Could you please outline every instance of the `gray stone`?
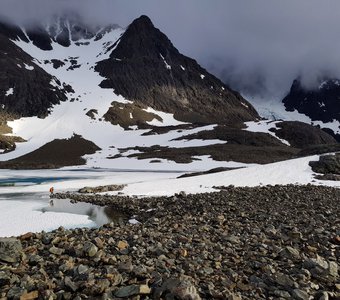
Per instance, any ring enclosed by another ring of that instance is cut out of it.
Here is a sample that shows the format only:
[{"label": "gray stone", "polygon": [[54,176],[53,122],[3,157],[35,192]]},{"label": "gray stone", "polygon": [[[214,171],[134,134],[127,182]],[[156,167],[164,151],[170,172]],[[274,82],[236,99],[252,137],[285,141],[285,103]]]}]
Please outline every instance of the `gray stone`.
[{"label": "gray stone", "polygon": [[133,270],[133,266],[131,262],[132,261],[126,261],[128,262],[123,262],[118,265],[118,269],[120,272],[124,272],[129,273]]},{"label": "gray stone", "polygon": [[54,246],[52,246],[49,250],[50,253],[56,255],[61,255],[63,254],[65,250],[60,248],[58,248]]},{"label": "gray stone", "polygon": [[143,294],[144,295],[149,294],[151,293],[151,289],[146,285],[129,285],[131,286],[126,286],[121,288],[116,291],[114,295],[117,297],[124,298],[126,298],[131,296]]},{"label": "gray stone", "polygon": [[280,255],[294,261],[294,260],[298,260],[300,259],[300,255],[299,250],[296,249],[292,247],[288,246],[287,247],[283,249],[280,253]]},{"label": "gray stone", "polygon": [[10,276],[4,272],[2,271],[0,271],[0,287],[1,287],[10,283]]},{"label": "gray stone", "polygon": [[289,292],[282,290],[275,290],[273,293],[275,296],[287,299],[291,299],[291,296]]},{"label": "gray stone", "polygon": [[5,262],[12,263],[18,262],[20,260],[23,253],[22,250],[22,246],[20,240],[19,240],[15,238],[0,238],[0,260]]},{"label": "gray stone", "polygon": [[240,238],[236,236],[232,235],[228,237],[227,236],[226,241],[230,241],[228,242],[235,244],[239,244],[240,242]]},{"label": "gray stone", "polygon": [[70,277],[66,276],[64,280],[64,283],[66,287],[70,289],[74,292],[77,291],[78,287],[71,279]]},{"label": "gray stone", "polygon": [[274,279],[276,283],[282,286],[287,287],[293,287],[294,285],[294,281],[287,275],[282,273],[278,273],[277,275],[276,273],[275,279]]},{"label": "gray stone", "polygon": [[333,278],[337,278],[338,276],[338,268],[339,270],[337,263],[333,261],[330,261],[329,264],[328,272],[330,276],[335,277]]},{"label": "gray stone", "polygon": [[329,300],[329,296],[327,292],[323,291],[321,292],[319,292],[315,295],[315,299],[318,300]]},{"label": "gray stone", "polygon": [[117,185],[113,184],[113,185],[100,186],[96,187],[85,187],[78,190],[79,193],[99,193],[111,191],[120,191],[126,186],[124,185]]},{"label": "gray stone", "polygon": [[8,291],[7,296],[8,299],[14,299],[14,300],[18,299],[19,300],[21,296],[21,295],[27,292],[23,287],[13,286],[15,287],[13,287]]},{"label": "gray stone", "polygon": [[240,300],[242,299],[240,295],[232,293],[233,292],[229,292],[226,299],[229,300]]},{"label": "gray stone", "polygon": [[213,268],[209,267],[205,267],[201,269],[201,273],[208,275],[210,275],[210,274],[214,273],[214,272]]},{"label": "gray stone", "polygon": [[314,259],[309,259],[304,262],[304,266],[308,269],[312,269],[313,268],[318,267],[322,269],[326,270],[328,269],[328,265],[327,261],[323,258],[321,256],[317,255],[318,256]]},{"label": "gray stone", "polygon": [[315,276],[322,276],[324,279],[329,280],[333,280],[337,278],[338,278],[339,274],[338,273],[339,267],[337,263],[333,261],[327,261],[323,258],[317,255],[317,259],[310,259],[304,262],[304,266],[310,269],[312,274]]},{"label": "gray stone", "polygon": [[304,291],[299,289],[295,289],[292,291],[292,295],[294,299],[299,300],[309,300],[309,295]]},{"label": "gray stone", "polygon": [[95,256],[98,251],[97,245],[96,247],[93,243],[89,242],[86,242],[84,245],[83,249],[86,255],[90,257],[91,257]]},{"label": "gray stone", "polygon": [[301,269],[300,274],[301,274],[308,280],[312,279],[311,278],[311,272],[309,270],[305,269]]},{"label": "gray stone", "polygon": [[295,240],[299,240],[302,239],[303,236],[301,232],[297,231],[292,231],[291,233],[290,231],[290,235],[289,233],[290,237],[291,237]]},{"label": "gray stone", "polygon": [[165,281],[160,289],[157,289],[155,293],[155,297],[161,296],[164,292],[165,294],[168,292],[179,299],[181,299],[200,300],[201,298],[192,282],[192,278],[188,276],[183,275],[178,279],[171,278]]},{"label": "gray stone", "polygon": [[76,269],[77,274],[81,275],[84,274],[88,273],[89,271],[89,270],[88,266],[82,265],[83,264],[79,265]]},{"label": "gray stone", "polygon": [[110,281],[112,286],[116,286],[122,283],[123,279],[122,275],[118,272],[118,271],[115,270],[111,271],[111,272],[107,274],[107,276]]},{"label": "gray stone", "polygon": [[104,242],[98,237],[97,236],[94,240],[96,244],[96,246],[100,249],[102,249],[104,246]]},{"label": "gray stone", "polygon": [[43,262],[43,258],[41,256],[37,255],[33,255],[29,257],[29,265],[34,266],[38,264]]},{"label": "gray stone", "polygon": [[110,281],[107,279],[99,279],[96,281],[96,285],[94,287],[93,291],[97,294],[101,294],[107,291],[107,290],[110,286]]}]

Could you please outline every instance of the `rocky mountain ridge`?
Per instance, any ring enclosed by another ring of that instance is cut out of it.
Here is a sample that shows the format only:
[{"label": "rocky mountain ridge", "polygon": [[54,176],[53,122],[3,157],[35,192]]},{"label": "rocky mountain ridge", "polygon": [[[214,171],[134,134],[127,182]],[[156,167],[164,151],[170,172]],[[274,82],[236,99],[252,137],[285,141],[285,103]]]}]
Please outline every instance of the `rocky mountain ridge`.
[{"label": "rocky mountain ridge", "polygon": [[302,86],[300,79],[294,80],[289,93],[282,101],[284,104],[287,111],[296,111],[309,117],[313,122],[330,123],[334,123],[331,129],[329,128],[325,130],[340,140],[339,129],[340,131],[340,107],[339,103],[340,99],[340,80],[335,78],[325,78],[320,80],[318,88],[308,89]]},{"label": "rocky mountain ridge", "polygon": [[34,62],[34,59],[17,46],[5,36],[0,33],[0,107],[1,105],[0,113],[4,112],[18,116],[37,116],[42,117],[48,115],[48,110],[51,106],[67,100],[67,93],[73,91],[69,85],[61,83],[58,79],[49,74]]},{"label": "rocky mountain ridge", "polygon": [[37,47],[42,50],[50,51],[53,50],[53,42],[64,47],[69,47],[72,42],[78,42],[80,43],[92,39],[99,40],[107,33],[120,27],[116,24],[109,24],[105,26],[91,24],[82,19],[77,13],[69,13],[62,16],[55,16],[46,21],[20,25],[11,23],[4,21],[0,21],[0,33],[12,40],[21,40],[28,43],[31,42]]},{"label": "rocky mountain ridge", "polygon": [[106,79],[100,84],[104,88],[114,88],[115,92],[122,95],[126,98],[158,110],[174,113],[175,118],[181,121],[203,123],[230,123],[241,122],[259,119],[257,112],[239,93],[233,91],[214,76],[210,74],[194,60],[179,53],[168,38],[152,24],[151,20],[146,16],[142,16],[131,23],[124,34],[115,45],[109,59],[99,62],[96,69]]},{"label": "rocky mountain ridge", "polygon": [[[333,138],[309,125],[305,126],[301,140],[292,134],[299,125],[285,126],[284,133],[274,123],[261,121],[257,112],[239,93],[232,90],[192,59],[181,54],[163,32],[155,27],[148,17],[141,16],[124,29],[114,25],[103,27],[88,26],[75,18],[66,16],[48,24],[32,25],[26,29],[16,25],[0,24],[0,38],[3,39],[0,64],[3,74],[0,78],[0,134],[10,134],[10,127],[14,129],[12,134],[23,139],[0,135],[0,159],[9,163],[1,163],[1,167],[38,167],[42,165],[37,162],[32,162],[27,158],[39,157],[41,150],[51,149],[50,142],[70,145],[66,141],[76,134],[101,149],[87,157],[86,163],[94,167],[103,166],[126,166],[126,162],[146,168],[151,163],[159,168],[178,168],[180,164],[205,165],[207,159],[210,163],[209,168],[221,167],[220,162],[224,161],[223,167],[228,167],[228,161],[251,163],[266,163],[295,157],[304,148],[319,145],[318,151],[329,149],[328,145],[336,143]],[[43,166],[56,166],[69,165],[74,156],[71,148],[69,157],[62,161],[55,161],[47,153]],[[245,123],[251,121],[256,130],[250,134]],[[14,143],[25,140],[29,142],[21,143],[18,151]],[[215,130],[213,124],[224,125]],[[280,139],[279,134],[292,143]],[[28,118],[6,122],[21,117]],[[170,162],[177,167],[169,166]],[[77,162],[85,160],[78,158]]]}]

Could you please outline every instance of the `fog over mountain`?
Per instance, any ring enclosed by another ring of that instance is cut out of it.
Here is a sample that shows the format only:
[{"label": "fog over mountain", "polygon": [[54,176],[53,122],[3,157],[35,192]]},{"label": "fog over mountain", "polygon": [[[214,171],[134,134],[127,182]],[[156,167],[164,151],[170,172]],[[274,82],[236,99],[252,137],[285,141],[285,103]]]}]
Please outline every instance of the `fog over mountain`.
[{"label": "fog over mountain", "polygon": [[289,89],[294,78],[301,76],[303,84],[307,87],[313,87],[320,76],[340,77],[340,31],[339,20],[340,2],[335,0],[318,1],[314,0],[287,0],[283,1],[261,0],[250,1],[216,0],[212,1],[196,0],[166,0],[162,1],[150,0],[100,0],[96,1],[86,0],[0,0],[0,10],[2,18],[18,23],[29,24],[47,19],[54,15],[72,11],[77,13],[87,21],[96,24],[116,23],[125,27],[134,19],[143,14],[148,15],[157,27],[166,33],[180,51],[196,59],[204,66],[234,88],[244,93],[270,97],[282,97]]}]

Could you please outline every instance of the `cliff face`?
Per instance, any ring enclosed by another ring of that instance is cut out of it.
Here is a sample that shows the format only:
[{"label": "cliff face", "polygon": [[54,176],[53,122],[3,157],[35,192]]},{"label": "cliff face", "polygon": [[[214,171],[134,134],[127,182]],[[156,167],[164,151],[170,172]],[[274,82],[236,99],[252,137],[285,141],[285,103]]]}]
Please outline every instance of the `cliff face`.
[{"label": "cliff face", "polygon": [[12,114],[19,116],[36,116],[43,117],[48,113],[48,109],[54,104],[57,104],[67,99],[66,93],[72,89],[69,86],[63,85],[49,74],[34,63],[32,57],[23,51],[4,35],[0,33],[0,112]]},{"label": "cliff face", "polygon": [[101,88],[114,88],[116,94],[120,94],[127,99],[152,108],[174,114],[176,119],[189,122],[206,123],[233,123],[254,120],[259,117],[254,108],[236,92],[230,89],[218,79],[209,73],[194,60],[179,53],[168,38],[162,32],[155,28],[149,18],[145,16],[141,16],[132,23],[113,48],[109,59],[103,60],[97,64],[96,69],[106,79],[102,81]]},{"label": "cliff face", "polygon": [[318,120],[324,122],[331,122],[334,120],[340,121],[340,107],[339,103],[340,99],[340,80],[336,79],[328,79],[320,82],[320,84],[318,88],[311,90],[307,90],[303,88],[299,80],[295,80],[293,83],[289,93],[283,100],[284,105],[288,111],[293,111],[295,110],[308,116],[314,121]]}]

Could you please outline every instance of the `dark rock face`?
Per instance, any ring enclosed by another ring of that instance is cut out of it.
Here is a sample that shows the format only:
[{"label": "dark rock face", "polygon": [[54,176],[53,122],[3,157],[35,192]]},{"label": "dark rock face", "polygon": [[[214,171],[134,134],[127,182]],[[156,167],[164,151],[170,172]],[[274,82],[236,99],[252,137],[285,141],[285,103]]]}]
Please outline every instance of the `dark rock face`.
[{"label": "dark rock face", "polygon": [[300,157],[304,156],[317,155],[327,153],[335,152],[339,152],[340,150],[340,144],[338,143],[336,144],[324,144],[311,146],[305,147],[301,150],[299,152],[297,155]]},{"label": "dark rock face", "polygon": [[21,40],[27,42],[32,42],[37,47],[48,52],[53,49],[52,43],[55,42],[65,47],[70,46],[71,41],[76,42],[82,39],[89,39],[94,38],[99,41],[103,37],[104,33],[108,32],[118,27],[118,25],[114,24],[109,25],[103,28],[99,26],[93,26],[85,23],[80,16],[74,13],[64,15],[64,17],[55,17],[50,20],[47,25],[39,22],[25,26],[26,35],[20,27],[5,21],[0,22],[0,33],[12,40]]},{"label": "dark rock face", "polygon": [[12,24],[8,24],[3,22],[0,22],[0,34],[1,34],[8,37],[9,39],[14,40],[22,40],[26,42],[30,42],[29,41],[21,29],[17,26]]},{"label": "dark rock face", "polygon": [[[99,27],[89,25],[84,23],[78,15],[74,14],[69,14],[61,18],[57,18],[51,21],[48,27],[48,34],[51,39],[52,40],[65,47],[70,47],[71,41],[76,42],[82,39],[90,39],[94,37],[99,39],[103,36],[102,32],[99,32]],[[105,28],[108,31],[117,27],[117,25],[111,25]]]},{"label": "dark rock face", "polygon": [[65,65],[65,63],[64,62],[57,59],[53,59],[49,62],[50,61],[45,61],[45,65],[47,63],[52,63],[54,68],[57,69]]},{"label": "dark rock face", "polygon": [[[33,62],[31,57],[17,46],[5,36],[0,33],[0,112],[4,112],[20,116],[37,116],[42,117],[48,115],[48,110],[53,104],[57,104],[61,101],[67,100],[65,88],[61,83],[56,80],[58,87],[50,85],[53,77],[46,72]],[[66,88],[70,91],[69,87]]]},{"label": "dark rock face", "polygon": [[312,161],[309,163],[312,168],[313,172],[321,173],[327,175],[327,174],[340,175],[340,153],[338,153],[334,155],[328,155],[320,156],[319,161]]},{"label": "dark rock face", "polygon": [[114,125],[119,125],[125,129],[127,129],[131,126],[147,127],[147,123],[155,119],[161,121],[163,120],[157,115],[149,112],[144,111],[139,107],[133,104],[127,103],[129,104],[124,104],[116,102],[113,102],[107,113],[104,116],[105,120],[110,122]]},{"label": "dark rock face", "polygon": [[199,132],[194,134],[185,135],[175,140],[190,140],[197,139],[208,140],[212,140],[217,139],[227,141],[229,145],[241,145],[258,147],[273,146],[282,146],[287,147],[276,138],[267,133],[257,132],[253,132],[240,129],[236,128],[230,128],[226,126],[217,126],[212,130],[207,130]]},{"label": "dark rock face", "polygon": [[176,119],[194,123],[233,123],[254,120],[260,117],[252,106],[236,92],[228,88],[218,79],[210,74],[195,61],[183,55],[173,46],[171,42],[162,32],[155,28],[149,18],[145,16],[141,16],[132,23],[114,47],[109,59],[99,62],[96,68],[100,75],[106,78],[100,85],[104,88],[114,88],[116,93],[121,95],[128,99],[156,109],[174,114]]},{"label": "dark rock face", "polygon": [[336,133],[334,133],[334,131],[332,129],[328,128],[322,128],[323,131],[330,135],[340,143],[340,134]]},{"label": "dark rock face", "polygon": [[305,114],[313,120],[319,120],[325,122],[332,122],[334,119],[340,121],[340,107],[339,103],[340,99],[340,80],[334,79],[327,80],[324,80],[317,89],[308,91],[303,88],[299,80],[295,80],[288,95],[282,100],[288,112],[289,111],[294,111],[295,109],[299,112]]},{"label": "dark rock face", "polygon": [[70,34],[66,24],[62,24],[64,25],[62,28],[61,32],[56,36],[55,40],[61,45],[65,47],[66,47],[70,46],[71,40],[70,42],[69,36]]},{"label": "dark rock face", "polygon": [[304,148],[308,146],[317,145],[336,144],[337,142],[333,137],[324,131],[318,128],[302,122],[294,121],[287,121],[276,124],[279,129],[275,130],[275,134],[280,138],[288,141],[292,147],[300,148]]},{"label": "dark rock face", "polygon": [[[122,155],[128,150],[138,150],[139,153],[127,155],[130,157],[136,157],[139,159],[163,159],[172,160],[178,163],[189,163],[195,160],[197,156],[206,155],[210,155],[214,160],[221,161],[236,161],[246,163],[270,163],[298,157],[336,151],[340,151],[340,146],[335,139],[320,129],[300,122],[281,122],[276,126],[281,127],[275,131],[275,135],[280,138],[287,140],[291,146],[284,144],[278,139],[267,133],[249,131],[222,125],[217,126],[211,130],[205,130],[192,134],[182,136],[174,140],[219,140],[226,141],[226,144],[219,144],[197,147],[174,148],[155,145],[151,147],[139,147],[120,149]],[[120,156],[111,158],[113,159],[118,158]]]},{"label": "dark rock face", "polygon": [[15,169],[42,169],[57,168],[74,165],[82,165],[86,163],[86,159],[82,158],[85,154],[92,154],[101,149],[92,142],[85,139],[78,135],[75,135],[69,139],[56,139],[46,144],[32,152],[17,158],[4,162],[0,162],[0,169],[8,168]]},{"label": "dark rock face", "polygon": [[[231,144],[227,143],[225,144],[215,144],[206,146],[196,147],[173,148],[169,147],[162,147],[157,145],[150,147],[141,147],[139,146],[130,148],[118,149],[123,153],[129,150],[134,150],[140,152],[128,155],[129,158],[135,157],[138,159],[164,159],[174,161],[181,164],[190,163],[195,160],[199,160],[198,156],[209,155],[213,160],[220,161],[235,161],[245,163],[254,163],[265,164],[295,158],[299,150],[285,145],[279,146],[264,146],[262,147],[238,144]],[[120,157],[107,157],[114,159]]]},{"label": "dark rock face", "polygon": [[38,25],[36,25],[36,26],[28,28],[27,31],[26,31],[29,38],[33,43],[34,45],[43,50],[51,50],[53,49],[51,44],[52,42],[52,40],[48,33],[42,26]]}]

